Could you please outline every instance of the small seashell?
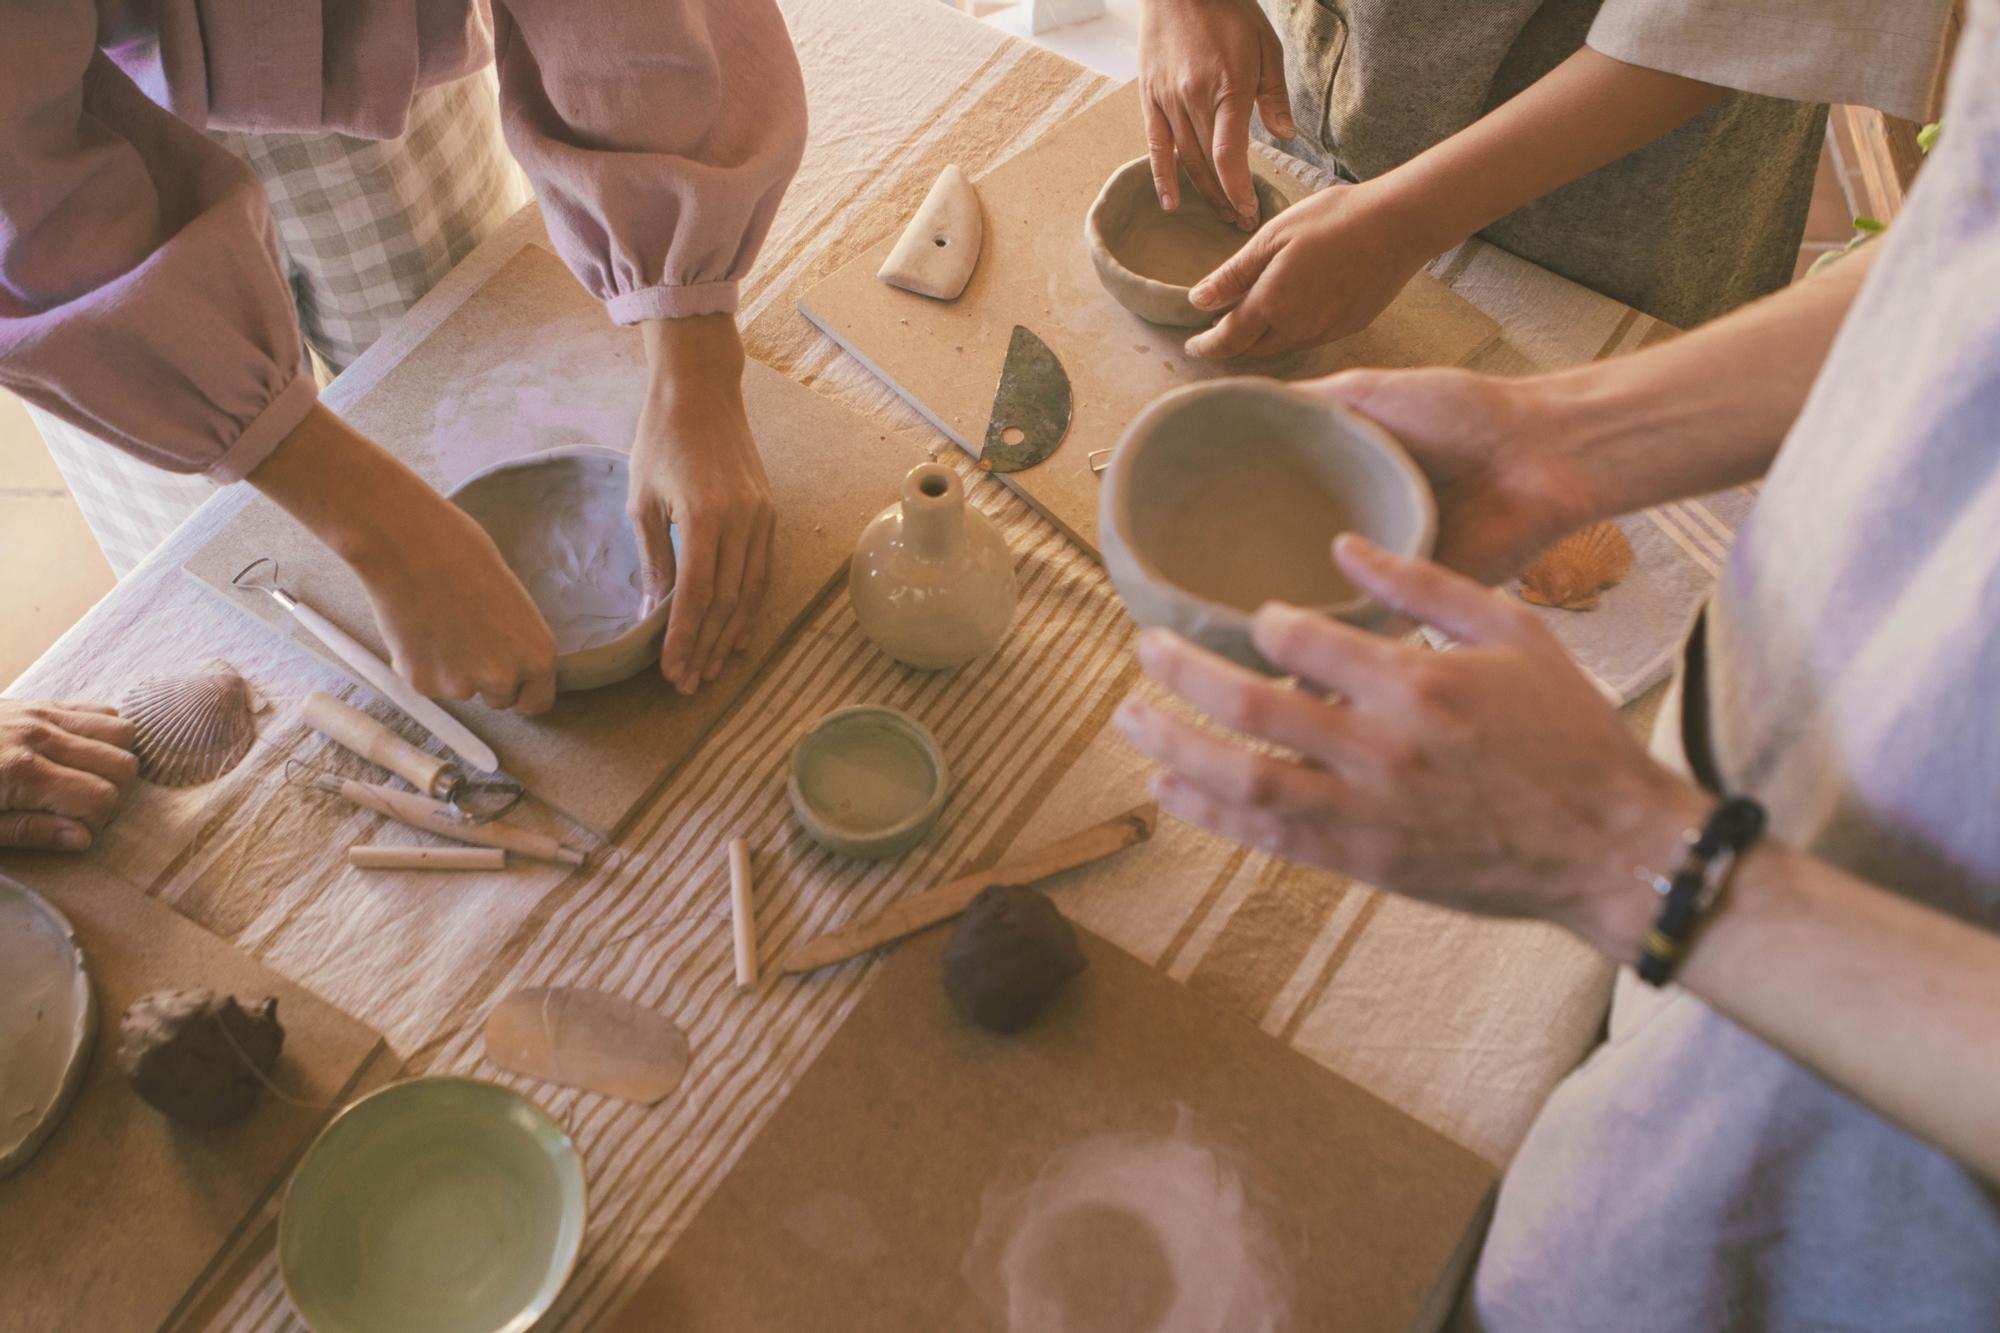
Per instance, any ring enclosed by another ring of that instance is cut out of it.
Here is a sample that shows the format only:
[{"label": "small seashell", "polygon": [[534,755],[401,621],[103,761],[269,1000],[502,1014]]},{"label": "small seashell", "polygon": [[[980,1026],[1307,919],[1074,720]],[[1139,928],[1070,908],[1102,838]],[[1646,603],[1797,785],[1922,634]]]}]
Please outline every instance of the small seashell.
[{"label": "small seashell", "polygon": [[216,661],[189,675],[148,678],[132,686],[119,706],[121,715],[133,724],[137,733],[135,747],[141,776],[161,787],[185,787],[209,782],[233,768],[249,750],[255,735],[253,716],[257,701],[249,684],[226,663]]},{"label": "small seashell", "polygon": [[1599,522],[1574,532],[1544,551],[1520,576],[1522,598],[1530,603],[1572,610],[1587,610],[1596,607],[1599,592],[1622,581],[1630,571],[1634,558],[1630,544],[1616,523]]}]

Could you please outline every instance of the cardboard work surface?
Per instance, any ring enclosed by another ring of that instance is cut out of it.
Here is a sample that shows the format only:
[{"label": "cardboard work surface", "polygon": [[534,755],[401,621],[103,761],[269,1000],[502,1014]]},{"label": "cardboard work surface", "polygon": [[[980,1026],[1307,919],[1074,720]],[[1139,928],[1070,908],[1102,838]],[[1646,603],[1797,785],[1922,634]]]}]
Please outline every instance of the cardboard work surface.
[{"label": "cardboard work surface", "polygon": [[808,1329],[829,1333],[1072,1329],[1419,1330],[1442,1320],[1482,1226],[1495,1175],[1481,1159],[1093,934],[1079,933],[1089,964],[1026,1034],[1006,1039],[973,1026],[952,1008],[939,979],[946,928],[908,940],[614,1324],[620,1330]]},{"label": "cardboard work surface", "polygon": [[[865,522],[898,495],[902,475],[925,458],[920,449],[753,360],[743,378],[748,415],[770,476],[777,519],[768,592],[748,649],[691,698],[680,697],[652,670],[604,689],[560,695],[552,713],[532,719],[470,703],[445,706],[496,750],[504,769],[554,809],[599,834],[614,837],[633,809],[692,751],[754,677],[756,669],[839,577]],[[346,418],[443,491],[490,463],[577,442],[629,451],[647,380],[638,332],[614,326],[549,250],[528,244],[347,411]],[[260,555],[277,558],[281,584],[386,658],[363,588],[343,563],[275,505],[259,497],[186,562],[188,571],[219,595],[330,660],[334,659],[269,597],[230,588],[230,577]]]},{"label": "cardboard work surface", "polygon": [[[153,1329],[161,1326],[274,1197],[297,1157],[338,1105],[391,1076],[396,1062],[377,1033],[126,883],[80,860],[45,855],[0,858],[0,871],[44,895],[70,919],[83,949],[99,1008],[98,1033],[85,1080],[71,1108],[36,1155],[0,1185],[0,1324],[11,1330]],[[235,994],[246,1002],[275,995],[286,1040],[272,1079],[293,1101],[266,1092],[243,1120],[207,1130],[177,1125],[137,1097],[116,1066],[120,1020],[129,1003],[149,991],[193,986]]]},{"label": "cardboard work surface", "polygon": [[[972,455],[980,451],[1012,328],[1019,323],[1041,336],[1061,361],[1072,384],[1073,414],[1068,434],[1051,459],[1001,479],[1095,555],[1098,479],[1088,467],[1089,452],[1111,447],[1143,406],[1168,390],[1206,377],[1252,373],[1299,380],[1354,366],[1458,365],[1472,359],[1501,336],[1495,320],[1433,278],[1420,272],[1371,327],[1334,344],[1269,360],[1218,365],[1187,356],[1181,345],[1195,330],[1153,326],[1119,306],[1099,282],[1083,240],[1084,216],[1113,169],[1146,152],[1135,84],[1099,102],[975,182],[985,220],[980,260],[963,295],[945,303],[890,287],[874,276],[898,235],[891,233],[806,293],[798,304],[803,313]],[[1293,203],[1308,190],[1264,157],[1260,171]],[[1253,164],[1270,151],[1253,144]]]}]

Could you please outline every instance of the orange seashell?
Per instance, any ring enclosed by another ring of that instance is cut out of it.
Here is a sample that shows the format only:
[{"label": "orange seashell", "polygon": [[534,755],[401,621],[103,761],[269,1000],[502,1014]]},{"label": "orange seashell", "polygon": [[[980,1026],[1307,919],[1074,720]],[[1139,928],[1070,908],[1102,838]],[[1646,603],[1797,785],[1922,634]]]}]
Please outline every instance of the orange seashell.
[{"label": "orange seashell", "polygon": [[1631,570],[1634,555],[1628,540],[1614,522],[1599,522],[1570,534],[1543,552],[1520,576],[1520,595],[1530,603],[1572,610],[1587,610],[1595,607],[1600,591],[1621,582]]}]

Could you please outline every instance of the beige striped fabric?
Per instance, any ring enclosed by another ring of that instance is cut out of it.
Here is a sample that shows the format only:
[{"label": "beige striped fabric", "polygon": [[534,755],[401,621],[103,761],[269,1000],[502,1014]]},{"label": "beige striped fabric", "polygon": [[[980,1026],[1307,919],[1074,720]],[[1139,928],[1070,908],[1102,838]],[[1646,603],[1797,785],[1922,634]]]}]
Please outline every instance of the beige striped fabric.
[{"label": "beige striped fabric", "polygon": [[[349,689],[322,664],[193,587],[176,569],[243,501],[234,491],[214,500],[15,687],[21,693],[116,699],[130,678],[221,654],[255,680],[273,704],[250,760],[211,788],[140,790],[94,854],[110,869],[382,1030],[413,1072],[461,1072],[508,1081],[568,1124],[589,1166],[591,1214],[582,1261],[551,1326],[587,1329],[619,1305],[679,1234],[871,981],[866,960],[743,995],[733,986],[724,845],[741,833],[755,855],[760,951],[764,957],[961,869],[1070,831],[1142,798],[1146,770],[1107,724],[1112,709],[1137,683],[1126,619],[1099,568],[996,483],[966,470],[972,500],[995,518],[1018,558],[1022,608],[1004,650],[953,674],[911,673],[862,640],[837,587],[772,659],[708,743],[648,804],[621,845],[591,867],[445,877],[349,870],[341,849],[377,834],[379,821],[285,785],[287,762],[344,763],[297,715],[307,691]],[[1154,840],[1064,884],[1062,905],[1084,924],[1498,1163],[1510,1154],[1544,1095],[1594,1041],[1609,991],[1609,968],[1553,929],[1452,917],[1168,823]],[[786,10],[815,99],[809,152],[747,295],[744,318],[752,353],[881,423],[951,448],[910,409],[795,313],[797,292],[904,219],[946,161],[977,175],[1108,90],[1101,80],[924,0],[795,0]],[[937,733],[959,778],[937,833],[910,856],[882,866],[839,861],[804,839],[785,809],[781,761],[798,733],[828,707],[883,701],[913,712]],[[502,1075],[481,1058],[479,1022],[507,991],[550,982],[608,987],[668,1014],[689,1032],[695,1060],[683,1088],[657,1108],[642,1108]],[[1493,249],[1478,246],[1453,260],[1452,282],[1510,331],[1494,363],[1516,369],[1578,361],[1652,337],[1650,321]],[[328,400],[350,406],[541,228],[531,210],[505,226],[339,380]],[[295,1328],[265,1237],[210,1310],[209,1328]],[[879,24],[902,53],[893,80],[856,51],[875,49]]]}]

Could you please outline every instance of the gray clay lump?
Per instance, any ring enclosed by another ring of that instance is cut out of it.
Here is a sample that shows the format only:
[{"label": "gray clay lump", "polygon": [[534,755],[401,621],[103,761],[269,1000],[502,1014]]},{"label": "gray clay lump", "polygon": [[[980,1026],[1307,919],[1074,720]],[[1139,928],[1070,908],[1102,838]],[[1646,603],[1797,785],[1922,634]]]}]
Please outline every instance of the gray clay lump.
[{"label": "gray clay lump", "polygon": [[120,1025],[119,1066],[140,1097],[175,1120],[198,1126],[218,1125],[240,1118],[251,1109],[282,1049],[284,1032],[276,1017],[277,999],[267,998],[246,1009],[233,997],[202,989],[156,991],[139,997],[126,1011]]},{"label": "gray clay lump", "polygon": [[1046,895],[1029,887],[997,885],[984,889],[961,915],[943,954],[944,987],[964,1015],[995,1032],[1012,1035],[1030,1026],[1065,982],[1085,968],[1086,962],[1078,946],[1075,931]]}]

